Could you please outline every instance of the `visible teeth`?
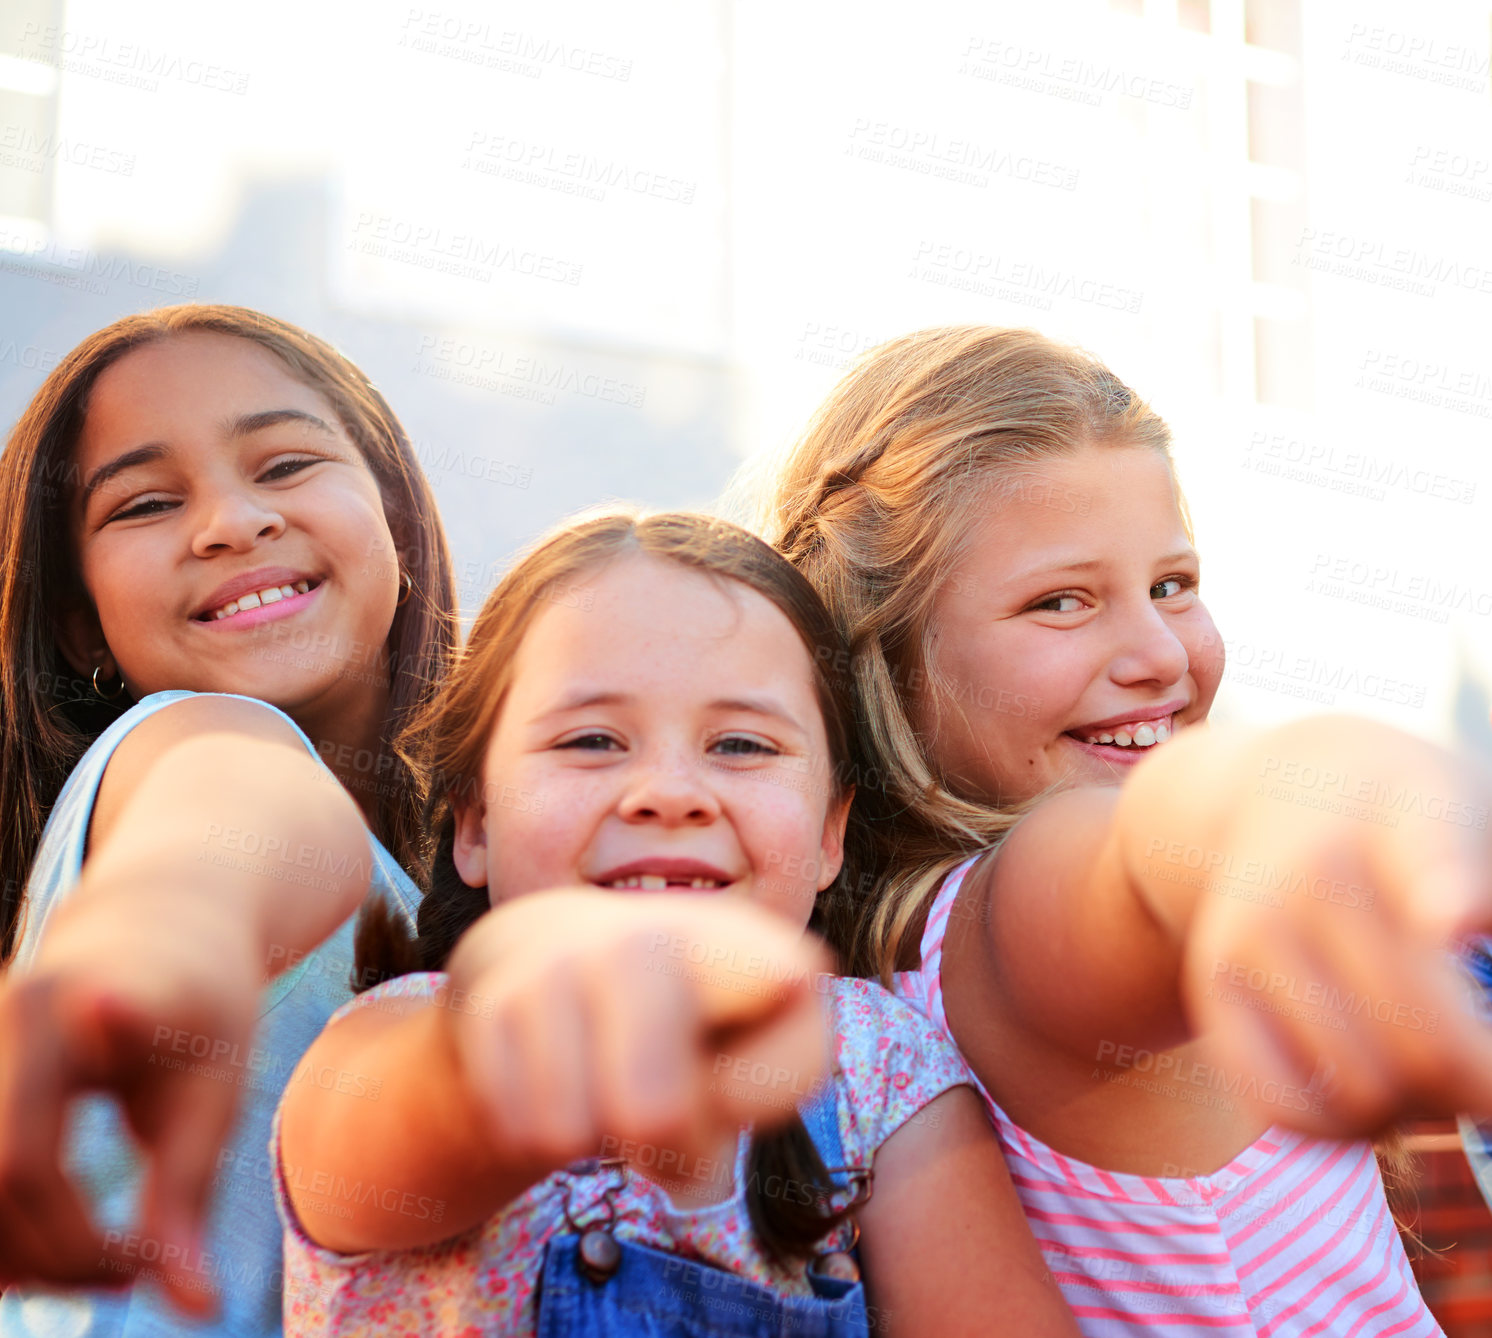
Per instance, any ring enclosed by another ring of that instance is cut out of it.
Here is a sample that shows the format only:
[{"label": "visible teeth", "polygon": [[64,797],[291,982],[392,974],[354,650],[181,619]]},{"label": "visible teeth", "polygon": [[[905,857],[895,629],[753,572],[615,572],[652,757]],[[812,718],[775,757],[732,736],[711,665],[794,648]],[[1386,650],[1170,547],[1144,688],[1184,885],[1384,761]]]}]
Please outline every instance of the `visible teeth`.
[{"label": "visible teeth", "polygon": [[[664,890],[670,885],[668,879],[662,875],[642,874],[610,881],[605,885],[618,890]],[[675,884],[679,886],[687,886],[695,890],[712,890],[724,885],[721,881],[707,877],[695,877],[687,881],[680,879]]]},{"label": "visible teeth", "polygon": [[1120,728],[1111,733],[1103,732],[1083,736],[1088,744],[1109,744],[1119,747],[1147,748],[1168,741],[1174,732],[1168,723],[1162,722],[1157,724],[1141,723],[1129,728]]},{"label": "visible teeth", "polygon": [[245,611],[293,597],[297,594],[307,593],[311,589],[309,580],[303,579],[290,584],[268,587],[257,592],[241,596],[235,601],[230,601],[217,610],[213,611],[212,616],[217,621],[241,611]]}]

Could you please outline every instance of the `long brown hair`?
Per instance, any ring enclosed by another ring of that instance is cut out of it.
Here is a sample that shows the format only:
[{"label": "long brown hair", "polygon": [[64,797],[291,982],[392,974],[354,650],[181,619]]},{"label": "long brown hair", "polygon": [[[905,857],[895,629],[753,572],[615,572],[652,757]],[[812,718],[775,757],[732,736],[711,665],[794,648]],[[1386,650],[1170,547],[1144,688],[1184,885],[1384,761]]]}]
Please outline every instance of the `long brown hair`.
[{"label": "long brown hair", "polygon": [[847,941],[835,942],[857,972],[886,979],[902,960],[942,875],[967,854],[997,843],[1024,809],[996,807],[986,796],[959,792],[940,772],[914,727],[917,705],[945,699],[924,651],[936,594],[955,568],[970,532],[1004,490],[1018,488],[1040,462],[1091,445],[1148,448],[1169,459],[1170,432],[1156,413],[1095,358],[1031,331],[967,326],[923,330],[875,347],[842,379],[816,413],[767,493],[757,524],[821,594],[849,643],[874,783],[861,785],[856,802],[873,842],[870,897],[864,898]]},{"label": "long brown hair", "polygon": [[[616,511],[572,522],[538,543],[504,577],[484,605],[442,689],[410,727],[419,739],[432,780],[428,803],[432,856],[418,917],[418,938],[412,943],[386,908],[370,902],[358,930],[356,983],[363,988],[404,971],[441,969],[462,933],[490,907],[487,888],[465,885],[452,861],[456,806],[481,793],[483,758],[511,679],[518,648],[529,626],[549,601],[579,597],[577,579],[629,554],[644,554],[676,562],[716,578],[737,582],[763,595],[787,616],[809,652],[832,765],[829,803],[844,801],[855,769],[854,707],[841,638],[808,581],[765,543],[729,522],[695,514],[669,513],[644,517]],[[846,1215],[827,1208],[832,1185],[800,1117],[777,1132],[752,1139],[746,1200],[756,1231],[768,1248],[782,1256],[806,1253]],[[810,926],[818,925],[822,906],[834,903],[834,890],[854,877],[854,840],[848,837],[846,863],[832,888],[819,896]],[[782,1192],[766,1193],[767,1185],[786,1186]]]},{"label": "long brown hair", "polygon": [[[0,961],[8,960],[16,940],[25,885],[48,813],[73,766],[111,720],[130,704],[127,698],[111,708],[74,674],[56,643],[57,613],[85,599],[68,519],[68,507],[78,481],[74,455],[93,387],[103,371],[135,348],[186,332],[213,332],[247,339],[273,353],[295,377],[327,398],[376,478],[399,561],[413,585],[395,616],[387,643],[391,669],[390,697],[381,737],[391,742],[428,698],[447,664],[454,642],[455,600],[450,561],[436,505],[404,430],[384,398],[363,373],[328,343],[287,323],[244,307],[183,304],[125,317],[84,339],[46,378],[17,423],[0,458],[0,513],[8,518],[0,545],[0,806],[6,820],[0,834]],[[378,768],[379,785],[372,802],[374,832],[401,862],[413,870],[419,861],[423,789],[419,772],[407,754],[397,752]]]}]

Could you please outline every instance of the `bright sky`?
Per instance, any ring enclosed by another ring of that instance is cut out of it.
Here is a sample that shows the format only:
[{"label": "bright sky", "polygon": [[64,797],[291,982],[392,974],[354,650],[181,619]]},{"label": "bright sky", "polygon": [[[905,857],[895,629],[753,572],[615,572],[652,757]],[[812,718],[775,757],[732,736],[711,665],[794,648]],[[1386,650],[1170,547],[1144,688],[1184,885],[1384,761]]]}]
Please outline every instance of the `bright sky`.
[{"label": "bright sky", "polygon": [[[466,336],[511,331],[729,365],[741,389],[738,445],[743,455],[786,443],[853,355],[889,334],[957,320],[1029,325],[1096,351],[1171,420],[1205,558],[1206,589],[1234,664],[1219,712],[1261,722],[1333,704],[1445,737],[1458,664],[1492,682],[1492,482],[1487,465],[1492,434],[1492,96],[1488,90],[1489,1],[1311,0],[1294,51],[1245,45],[1243,0],[1021,5],[668,1],[642,6],[526,2],[432,7],[379,1],[344,7],[258,0],[251,15],[179,1],[121,8],[108,0],[68,0],[61,31],[36,30],[0,82],[42,91],[60,60],[59,134],[134,159],[129,175],[59,165],[54,218],[59,241],[181,265],[221,248],[250,186],[323,176],[331,187],[325,270],[336,302],[356,314],[418,318]],[[1305,387],[1290,406],[1255,403],[1256,316],[1289,353],[1273,357]],[[1287,111],[1282,135],[1248,119],[1250,85]]]}]

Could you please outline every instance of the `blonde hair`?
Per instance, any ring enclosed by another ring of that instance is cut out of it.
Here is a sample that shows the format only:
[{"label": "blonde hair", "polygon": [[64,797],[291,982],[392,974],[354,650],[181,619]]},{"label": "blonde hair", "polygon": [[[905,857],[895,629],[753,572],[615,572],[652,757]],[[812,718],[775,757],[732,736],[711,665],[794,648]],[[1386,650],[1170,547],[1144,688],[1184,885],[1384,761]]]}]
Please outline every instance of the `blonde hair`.
[{"label": "blonde hair", "polygon": [[[910,965],[928,905],[947,872],[968,855],[996,844],[1034,801],[1004,809],[955,793],[926,754],[912,718],[919,693],[938,684],[923,652],[937,594],[953,573],[967,535],[991,503],[1019,487],[1038,463],[1088,446],[1152,448],[1172,464],[1170,430],[1156,412],[1093,356],[1030,331],[960,325],[922,330],[871,349],[833,388],[762,497],[755,525],[814,585],[846,638],[863,722],[861,746],[868,757],[851,812],[851,839],[864,850],[859,886],[873,889],[868,902],[821,916],[822,927],[851,970],[889,982],[892,971]],[[1390,1129],[1374,1145],[1397,1226],[1422,1245],[1401,1212],[1415,1184],[1416,1163],[1401,1129]],[[1179,486],[1176,500],[1188,538],[1193,530]]]},{"label": "blonde hair", "polygon": [[996,502],[1028,481],[1043,461],[1089,445],[1151,448],[1170,461],[1170,432],[1159,416],[1096,358],[1030,331],[964,325],[924,330],[888,342],[867,353],[830,393],[781,468],[757,525],[817,589],[847,638],[871,766],[861,778],[855,809],[867,828],[876,890],[854,917],[849,939],[835,944],[854,970],[886,980],[913,944],[910,938],[943,874],[968,854],[997,843],[1024,810],[957,793],[927,754],[913,719],[927,689],[940,687],[923,649],[937,594],[953,573],[970,532]]}]

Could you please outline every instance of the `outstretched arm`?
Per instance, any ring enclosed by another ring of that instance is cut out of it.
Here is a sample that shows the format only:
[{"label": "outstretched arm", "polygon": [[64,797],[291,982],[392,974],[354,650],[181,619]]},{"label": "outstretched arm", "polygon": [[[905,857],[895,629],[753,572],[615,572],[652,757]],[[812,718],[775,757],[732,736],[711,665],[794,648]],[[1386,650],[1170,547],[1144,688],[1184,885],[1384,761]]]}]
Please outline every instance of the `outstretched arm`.
[{"label": "outstretched arm", "polygon": [[[1197,800],[1181,798],[1178,836],[1198,847],[1208,876],[1192,885],[1148,877],[1138,883],[1156,917],[1178,929],[1184,945],[1180,987],[1192,1026],[1214,1036],[1221,1062],[1303,1088],[1318,1071],[1326,1077],[1323,1110],[1292,1113],[1290,1122],[1329,1135],[1369,1133],[1408,1113],[1492,1110],[1492,1033],[1468,1007],[1467,982],[1452,950],[1463,935],[1492,926],[1492,847],[1486,831],[1492,781],[1480,766],[1374,722],[1337,717],[1304,720],[1258,738],[1226,737],[1213,747],[1195,745],[1177,759],[1196,780]],[[1155,778],[1137,777],[1136,813],[1126,824],[1126,859],[1134,867],[1163,853],[1173,867],[1177,851],[1155,845],[1165,833],[1153,816],[1169,805]],[[1272,895],[1248,900],[1231,893],[1268,879]]]},{"label": "outstretched arm", "polygon": [[1484,776],[1440,750],[1374,722],[1324,717],[1261,734],[1200,730],[1184,734],[1138,767],[1122,788],[1074,790],[1040,805],[975,876],[965,913],[975,916],[977,946],[956,963],[1000,981],[987,995],[1002,1023],[1087,1062],[1115,1039],[1159,1050],[1204,1031],[1229,1069],[1301,1088],[1322,1068],[1331,1074],[1322,1112],[1285,1112],[1291,1121],[1324,1133],[1372,1130],[1406,1109],[1492,1108],[1492,1037],[1465,1010],[1459,973],[1445,951],[1456,935],[1492,923],[1492,866],[1485,828],[1492,787]]},{"label": "outstretched arm", "polygon": [[[464,935],[451,960],[448,986],[433,1002],[373,999],[326,1030],[304,1058],[317,1072],[348,1076],[342,1088],[292,1080],[282,1102],[280,1155],[290,1198],[300,1224],[316,1243],[343,1252],[429,1245],[479,1224],[553,1170],[611,1147],[676,1150],[686,1157],[715,1146],[749,1120],[787,1117],[776,1105],[712,1082],[723,1045],[751,1071],[794,1072],[806,1084],[824,1070],[826,1027],[812,977],[828,965],[822,949],[775,915],[731,898],[576,891],[527,894],[484,916]],[[325,1187],[370,1182],[398,1192],[343,1201]],[[377,1102],[357,1098],[376,1083]]]},{"label": "outstretched arm", "polygon": [[[127,1281],[140,1262],[104,1241],[58,1166],[65,1112],[70,1099],[86,1090],[108,1091],[121,1100],[148,1164],[139,1232],[156,1242],[168,1277],[194,1246],[209,1196],[215,1154],[228,1133],[237,1106],[233,1085],[161,1064],[175,1038],[186,1035],[193,1054],[225,1054],[251,1040],[264,979],[324,938],[354,911],[366,892],[370,871],[368,834],[356,806],[278,716],[250,702],[202,696],[172,704],[131,731],[109,763],[96,801],[86,860],[78,884],[50,917],[30,969],[8,976],[0,990],[0,1239],[7,1241],[0,1278],[94,1285]],[[172,1290],[184,1307],[202,1310],[202,1293],[185,1284]],[[318,873],[313,887],[292,878],[305,851]]]}]

